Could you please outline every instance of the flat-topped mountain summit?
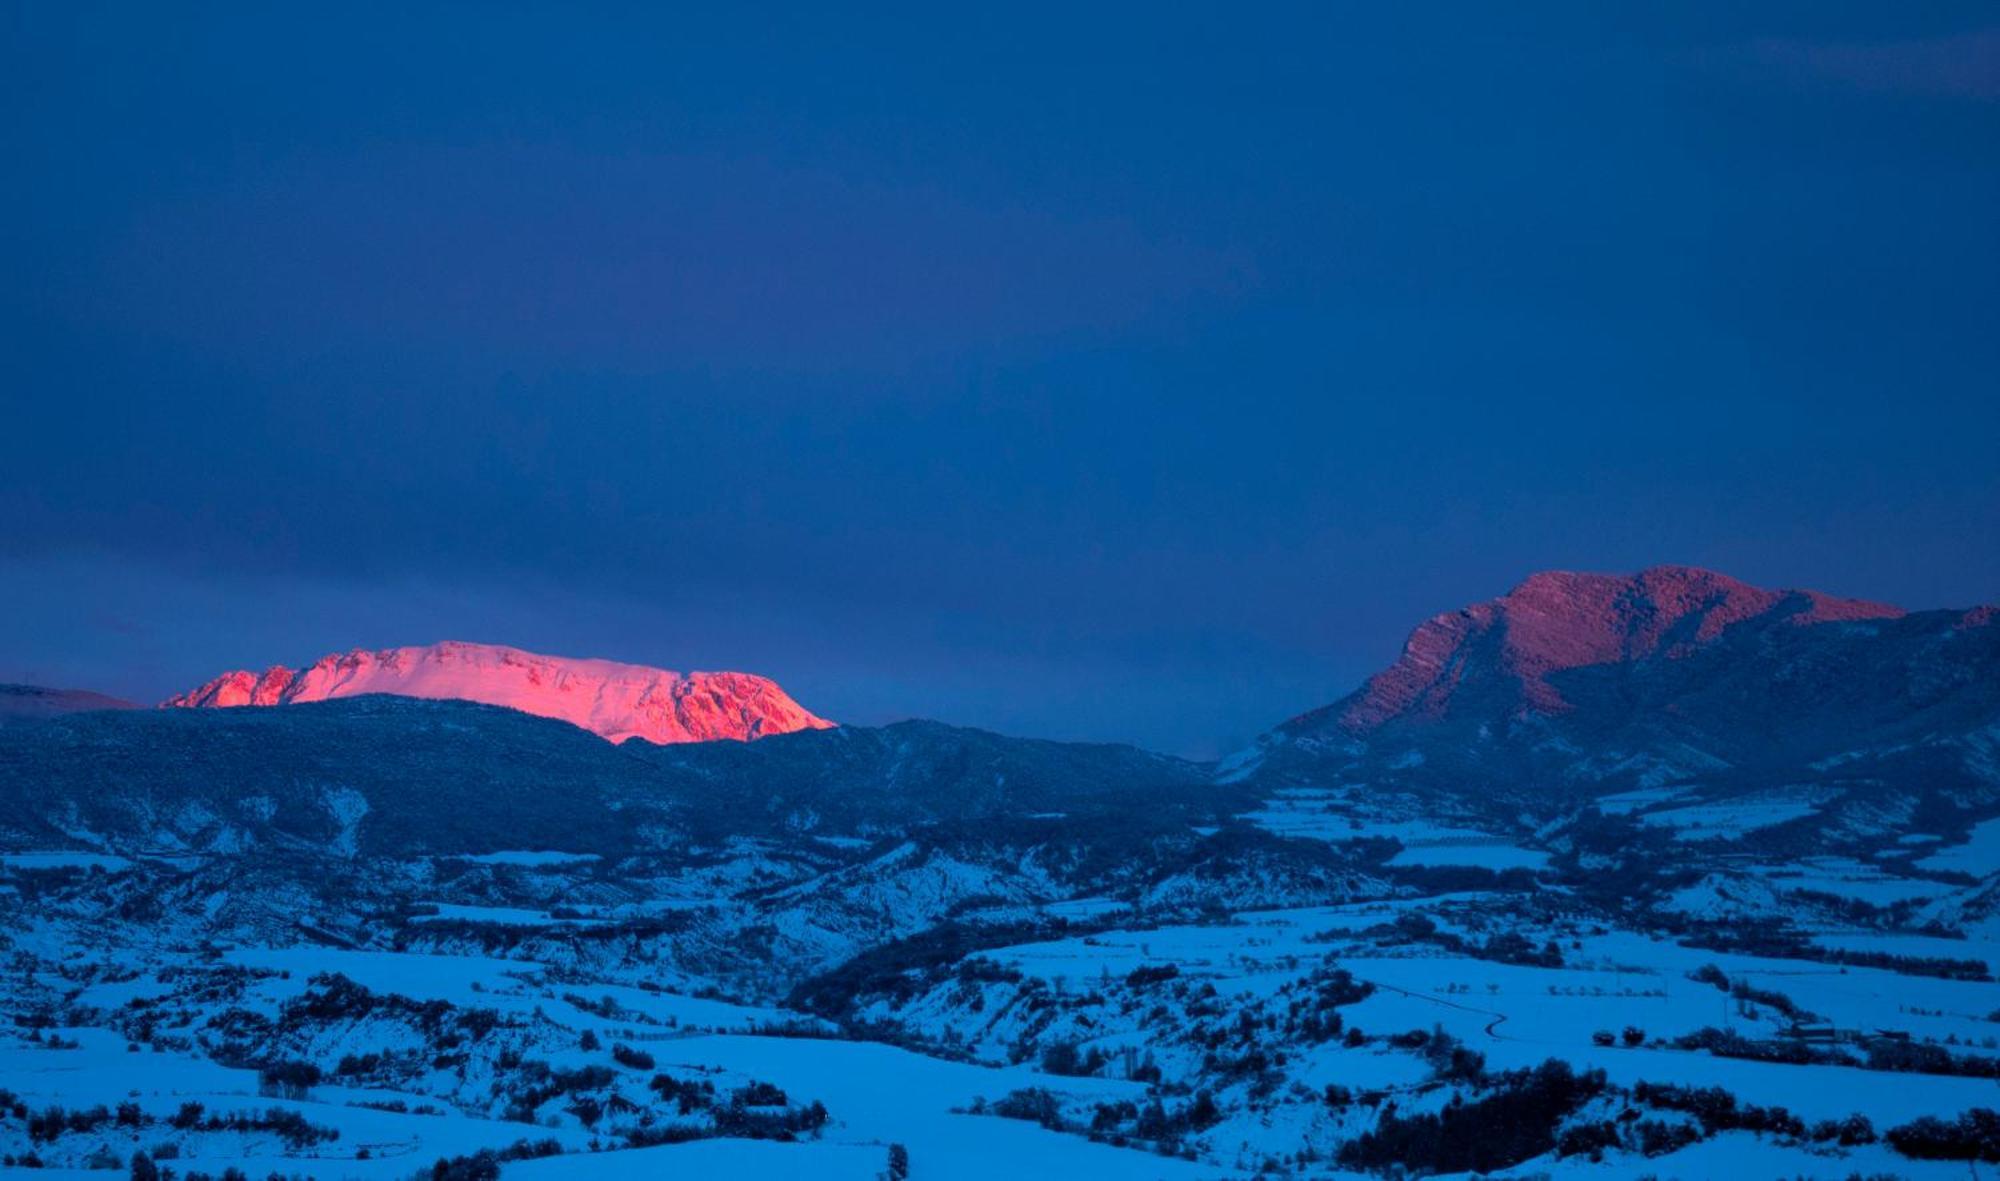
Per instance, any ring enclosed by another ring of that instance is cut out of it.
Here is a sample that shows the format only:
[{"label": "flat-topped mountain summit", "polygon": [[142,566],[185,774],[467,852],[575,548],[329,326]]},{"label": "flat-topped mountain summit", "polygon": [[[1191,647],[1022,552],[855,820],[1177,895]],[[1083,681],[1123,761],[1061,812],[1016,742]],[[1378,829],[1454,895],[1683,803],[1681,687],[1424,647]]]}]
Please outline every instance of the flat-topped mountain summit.
[{"label": "flat-topped mountain summit", "polygon": [[834,725],[805,709],[768,678],[739,672],[678,672],[605,660],[546,656],[497,645],[445,642],[431,645],[331,654],[302,669],[274,666],[261,674],[234,670],[162,703],[168,707],[268,706],[374,694],[481,702],[569,722],[616,743],[635,737],[662,744],[730,739],[743,740]]}]

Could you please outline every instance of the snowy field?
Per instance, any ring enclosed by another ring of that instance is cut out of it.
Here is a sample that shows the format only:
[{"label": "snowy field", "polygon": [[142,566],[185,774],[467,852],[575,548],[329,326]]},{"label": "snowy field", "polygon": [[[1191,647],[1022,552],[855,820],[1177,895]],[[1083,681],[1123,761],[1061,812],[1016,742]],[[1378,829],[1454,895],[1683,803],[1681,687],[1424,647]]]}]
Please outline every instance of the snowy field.
[{"label": "snowy field", "polygon": [[1818,810],[1812,800],[1797,798],[1767,798],[1763,799],[1691,805],[1636,813],[1636,819],[1646,826],[1672,828],[1679,839],[1687,841],[1733,840],[1755,831],[1813,815]]},{"label": "snowy field", "polygon": [[1972,830],[1967,841],[1943,848],[1917,862],[1920,868],[1936,872],[1946,871],[1967,873],[1977,876],[1991,875],[2000,864],[2000,818],[1976,825]]}]

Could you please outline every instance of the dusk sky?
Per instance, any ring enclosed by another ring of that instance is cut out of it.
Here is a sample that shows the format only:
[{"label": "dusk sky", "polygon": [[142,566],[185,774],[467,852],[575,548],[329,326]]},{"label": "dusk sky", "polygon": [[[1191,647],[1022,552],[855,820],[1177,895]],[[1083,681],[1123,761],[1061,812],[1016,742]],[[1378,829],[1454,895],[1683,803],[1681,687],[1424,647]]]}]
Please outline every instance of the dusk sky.
[{"label": "dusk sky", "polygon": [[1987,4],[1381,6],[912,7],[881,15],[467,6],[456,15],[9,3],[0,22],[6,184],[0,194],[0,679],[94,689],[151,702],[231,668],[304,663],[332,650],[463,639],[666,666],[765,672],[823,716],[862,724],[918,715],[1037,736],[1118,740],[1207,758],[1355,687],[1424,616],[1497,594],[1538,568],[1625,571],[1668,561],[1923,608],[2000,599],[2000,11]]}]

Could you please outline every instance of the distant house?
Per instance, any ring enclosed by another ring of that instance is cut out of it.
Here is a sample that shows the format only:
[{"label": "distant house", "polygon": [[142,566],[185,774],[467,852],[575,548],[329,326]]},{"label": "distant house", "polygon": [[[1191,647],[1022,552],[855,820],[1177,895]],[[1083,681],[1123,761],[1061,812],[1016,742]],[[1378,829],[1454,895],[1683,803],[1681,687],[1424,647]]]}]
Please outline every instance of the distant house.
[{"label": "distant house", "polygon": [[1825,1022],[1795,1022],[1783,1032],[1786,1038],[1810,1044],[1834,1044],[1839,1040],[1838,1032],[1833,1024]]}]

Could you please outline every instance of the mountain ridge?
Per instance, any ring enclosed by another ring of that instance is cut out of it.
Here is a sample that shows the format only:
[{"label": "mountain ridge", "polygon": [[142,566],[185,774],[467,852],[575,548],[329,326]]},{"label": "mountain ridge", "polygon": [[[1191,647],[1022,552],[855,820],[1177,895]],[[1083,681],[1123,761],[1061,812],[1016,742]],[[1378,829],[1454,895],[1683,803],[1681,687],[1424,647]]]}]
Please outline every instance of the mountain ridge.
[{"label": "mountain ridge", "polygon": [[797,730],[830,728],[834,724],[804,709],[770,678],[739,672],[680,672],[601,659],[553,657],[500,645],[445,641],[429,645],[333,653],[299,670],[277,664],[260,674],[244,670],[230,671],[161,703],[163,708],[221,708],[291,704],[373,694],[473,701],[567,721],[615,743],[635,737],[662,744],[730,739],[744,741]]},{"label": "mountain ridge", "polygon": [[1652,792],[1657,809],[1723,800],[1800,799],[1796,819],[1762,832],[1758,839],[1826,848],[1860,847],[1922,815],[1932,831],[1957,832],[2000,809],[2000,613],[1989,607],[1916,611],[1810,591],[1768,590],[1690,567],[1656,567],[1630,576],[1550,572],[1529,577],[1505,596],[1431,618],[1415,628],[1398,661],[1340,700],[1291,718],[1218,767],[1218,781],[1272,791],[1346,789],[1427,808],[1472,808],[1502,825],[1535,824],[1625,792]]},{"label": "mountain ridge", "polygon": [[[1348,733],[1366,733],[1392,723],[1447,714],[1466,673],[1515,681],[1519,689],[1515,710],[1558,714],[1571,708],[1549,677],[1576,668],[1633,661],[1660,654],[1672,658],[1717,641],[1727,629],[1743,623],[1778,618],[1795,625],[1900,618],[1908,614],[1901,607],[1797,589],[1766,590],[1699,567],[1660,565],[1627,576],[1555,570],[1533,573],[1503,596],[1431,617],[1412,631],[1397,660],[1345,699],[1290,719],[1283,729],[1333,722]],[[1467,665],[1483,655],[1490,662],[1486,669]]]}]

